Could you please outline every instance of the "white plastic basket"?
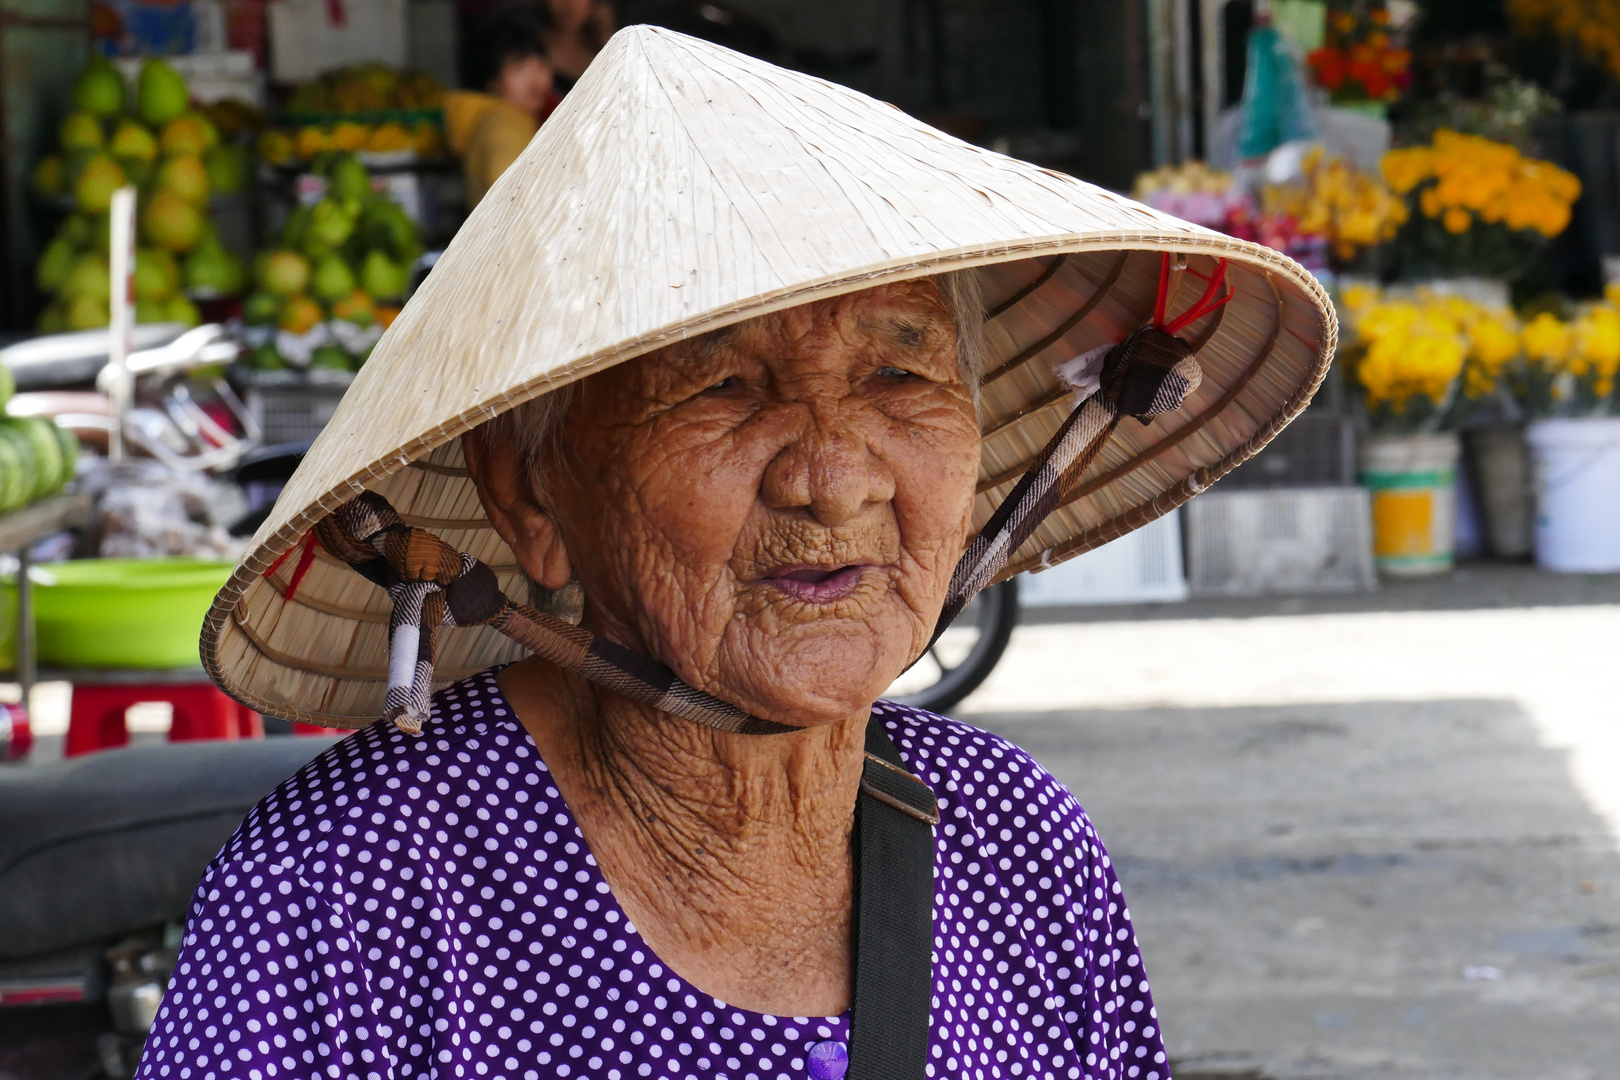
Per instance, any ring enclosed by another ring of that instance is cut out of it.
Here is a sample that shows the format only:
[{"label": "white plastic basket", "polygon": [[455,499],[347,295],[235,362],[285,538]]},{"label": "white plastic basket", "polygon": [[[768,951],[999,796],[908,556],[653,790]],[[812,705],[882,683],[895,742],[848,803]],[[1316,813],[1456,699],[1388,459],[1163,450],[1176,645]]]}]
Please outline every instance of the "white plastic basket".
[{"label": "white plastic basket", "polygon": [[1194,597],[1366,591],[1376,588],[1368,491],[1357,486],[1243,491],[1210,491],[1187,504],[1187,581]]},{"label": "white plastic basket", "polygon": [[1028,575],[1020,582],[1019,600],[1023,606],[1059,606],[1184,601],[1189,594],[1182,564],[1180,514],[1179,510],[1092,551],[1084,553],[1049,570]]}]

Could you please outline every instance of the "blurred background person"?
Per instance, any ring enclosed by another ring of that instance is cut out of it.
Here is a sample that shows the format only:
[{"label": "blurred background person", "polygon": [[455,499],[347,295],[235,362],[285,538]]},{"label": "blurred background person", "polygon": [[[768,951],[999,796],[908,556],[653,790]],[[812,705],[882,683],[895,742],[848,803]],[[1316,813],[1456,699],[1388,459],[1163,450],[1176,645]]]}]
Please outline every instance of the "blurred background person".
[{"label": "blurred background person", "polygon": [[548,20],[545,38],[553,68],[555,87],[560,94],[566,95],[617,28],[614,9],[609,0],[541,0]]},{"label": "blurred background person", "polygon": [[446,130],[451,148],[462,160],[469,209],[476,205],[499,176],[519,156],[560,99],[554,83],[555,76],[546,36],[546,21],[539,11],[526,5],[508,7],[489,12],[473,27],[463,58],[463,83],[468,89],[449,93],[445,103]]}]

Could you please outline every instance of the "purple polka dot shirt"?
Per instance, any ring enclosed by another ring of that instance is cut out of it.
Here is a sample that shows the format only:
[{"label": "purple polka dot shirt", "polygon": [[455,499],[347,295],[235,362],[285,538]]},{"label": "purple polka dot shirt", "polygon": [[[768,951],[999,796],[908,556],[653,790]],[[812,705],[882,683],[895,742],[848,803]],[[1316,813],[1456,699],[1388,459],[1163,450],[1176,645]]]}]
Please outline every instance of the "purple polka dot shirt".
[{"label": "purple polka dot shirt", "polygon": [[[139,1080],[426,1077],[625,1080],[826,1080],[844,1069],[850,1017],[777,1017],[735,1008],[697,989],[660,963],[622,912],[532,743],[487,671],[441,692],[420,738],[377,724],[334,745],[259,803],[210,866],[198,887],[179,962],[137,1070]],[[1127,910],[1108,857],[1075,798],[1026,754],[1000,738],[952,720],[880,701],[874,708],[907,763],[938,795],[933,993],[928,1075],[953,1078],[1049,1077],[1166,1080],[1166,1058]]]}]

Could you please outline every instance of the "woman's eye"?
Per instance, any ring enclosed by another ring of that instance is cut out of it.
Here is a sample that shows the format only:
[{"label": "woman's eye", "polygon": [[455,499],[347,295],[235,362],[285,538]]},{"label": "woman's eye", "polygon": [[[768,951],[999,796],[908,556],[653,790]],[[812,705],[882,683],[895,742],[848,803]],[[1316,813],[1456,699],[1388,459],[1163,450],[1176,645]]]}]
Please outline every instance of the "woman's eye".
[{"label": "woman's eye", "polygon": [[738,376],[732,375],[714,384],[703,391],[706,394],[717,393],[727,391],[741,386],[743,380]]},{"label": "woman's eye", "polygon": [[886,366],[878,369],[877,373],[883,377],[897,379],[914,377],[914,373],[900,368],[890,366]]}]

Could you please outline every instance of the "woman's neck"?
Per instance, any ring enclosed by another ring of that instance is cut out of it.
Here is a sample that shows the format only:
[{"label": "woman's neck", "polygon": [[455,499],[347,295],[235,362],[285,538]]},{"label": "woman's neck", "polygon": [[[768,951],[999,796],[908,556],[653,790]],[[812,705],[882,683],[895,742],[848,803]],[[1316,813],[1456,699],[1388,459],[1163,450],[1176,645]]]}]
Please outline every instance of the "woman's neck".
[{"label": "woman's neck", "polygon": [[849,1001],[852,891],[851,828],[862,763],[866,715],[792,735],[744,736],[716,732],[606,693],[533,658],[501,672],[502,691],[533,738],[620,904],[659,957],[694,985],[734,1005],[781,1015],[831,1015],[843,1010]]}]

